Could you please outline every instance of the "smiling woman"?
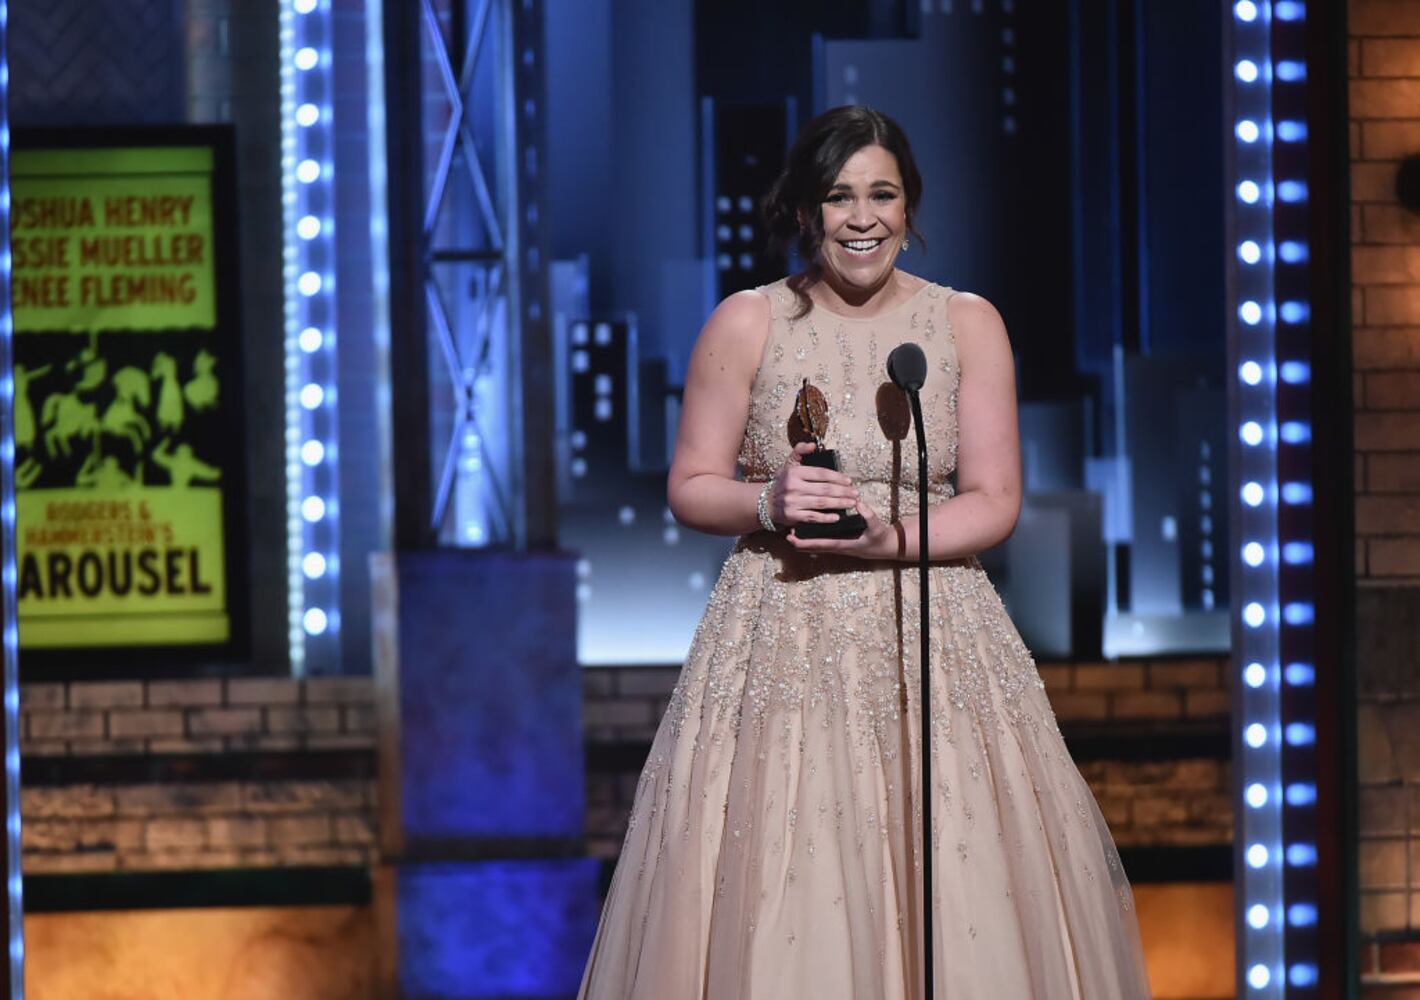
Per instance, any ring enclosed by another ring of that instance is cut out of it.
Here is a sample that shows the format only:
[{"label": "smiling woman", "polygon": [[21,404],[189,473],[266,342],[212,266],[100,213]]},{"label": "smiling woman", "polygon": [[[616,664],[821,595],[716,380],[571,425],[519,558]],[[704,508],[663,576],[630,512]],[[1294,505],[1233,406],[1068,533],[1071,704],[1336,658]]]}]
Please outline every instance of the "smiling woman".
[{"label": "smiling woman", "polygon": [[857,151],[847,161],[822,204],[821,221],[825,237],[819,256],[820,268],[835,279],[823,283],[820,291],[829,307],[847,311],[862,304],[883,288],[903,247],[907,225],[907,215],[896,158],[880,145],[869,145]]},{"label": "smiling woman", "polygon": [[[867,107],[850,106],[829,110],[806,126],[791,149],[785,169],[764,201],[764,214],[775,253],[794,246],[807,269],[787,280],[798,301],[800,317],[812,306],[809,289],[817,286],[826,306],[851,315],[886,288],[899,253],[906,248],[908,232],[922,239],[912,224],[922,193],[922,180],[905,133],[891,118]],[[904,299],[915,289],[898,290]]]},{"label": "smiling woman", "polygon": [[[846,998],[896,1000],[923,996],[926,934],[931,933],[935,995],[943,1000],[992,996],[1055,1000],[1140,1000],[1149,994],[1129,883],[1102,815],[1064,745],[1035,663],[976,557],[1011,534],[1021,508],[1021,482],[1013,358],[1003,322],[990,303],[896,268],[920,198],[921,180],[900,127],[871,109],[843,106],[808,124],[765,205],[771,233],[782,243],[796,240],[806,271],[726,298],[709,318],[692,353],[667,492],[677,521],[706,532],[742,536],[724,566],[650,751],[580,995],[585,1000]],[[906,397],[885,375],[887,355],[911,340],[925,357],[926,488],[903,473]],[[932,646],[924,664],[917,629],[922,601],[902,579],[903,563],[918,556],[920,527],[929,551]],[[924,753],[931,753],[931,845],[920,839]],[[841,508],[859,515],[864,529],[851,537],[826,537]],[[919,724],[924,673],[931,690],[930,743]],[[842,461],[830,469],[812,463],[827,440]],[[928,869],[941,873],[928,897],[921,884]]]}]

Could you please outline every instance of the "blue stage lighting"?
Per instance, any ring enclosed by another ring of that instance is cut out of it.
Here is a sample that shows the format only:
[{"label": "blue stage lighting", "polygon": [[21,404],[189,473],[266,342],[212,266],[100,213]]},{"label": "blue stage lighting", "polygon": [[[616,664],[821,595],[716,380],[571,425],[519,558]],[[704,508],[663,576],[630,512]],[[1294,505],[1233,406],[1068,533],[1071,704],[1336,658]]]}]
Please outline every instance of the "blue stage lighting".
[{"label": "blue stage lighting", "polygon": [[1315,866],[1317,859],[1317,852],[1314,844],[1300,842],[1289,845],[1286,849],[1286,863],[1293,867],[1306,867]]}]

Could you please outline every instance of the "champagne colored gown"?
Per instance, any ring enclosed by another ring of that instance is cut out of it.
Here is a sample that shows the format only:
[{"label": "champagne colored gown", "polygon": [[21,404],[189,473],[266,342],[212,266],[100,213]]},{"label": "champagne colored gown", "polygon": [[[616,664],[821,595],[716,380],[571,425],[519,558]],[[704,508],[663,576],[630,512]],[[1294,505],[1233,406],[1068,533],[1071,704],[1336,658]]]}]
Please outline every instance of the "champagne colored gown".
[{"label": "champagne colored gown", "polygon": [[[798,554],[783,538],[760,531],[741,538],[721,571],[638,784],[627,833],[580,990],[583,1000],[908,1000],[922,996],[918,585],[915,565]],[[1131,891],[1104,819],[1062,740],[1034,662],[976,558],[935,563],[930,571],[935,995],[938,1000],[1138,1000],[1149,996]],[[761,289],[771,300],[771,331],[753,388],[740,461],[747,481],[771,479],[791,449],[786,427],[805,376],[827,396],[831,420],[826,439],[868,503],[886,520],[918,509],[915,438],[905,398],[885,377],[887,353],[904,340],[920,344],[930,364],[922,396],[929,450],[929,505],[949,499],[956,456],[958,363],[947,307],[953,291],[927,283],[908,300],[870,319],[842,317],[819,308],[795,321],[793,294],[782,281]]]}]

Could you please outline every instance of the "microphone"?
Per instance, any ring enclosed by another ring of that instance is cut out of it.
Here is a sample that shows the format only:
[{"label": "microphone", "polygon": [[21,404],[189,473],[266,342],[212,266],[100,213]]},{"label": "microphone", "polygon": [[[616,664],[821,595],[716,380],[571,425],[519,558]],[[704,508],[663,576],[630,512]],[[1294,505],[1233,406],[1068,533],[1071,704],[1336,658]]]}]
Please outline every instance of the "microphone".
[{"label": "microphone", "polygon": [[917,438],[918,466],[918,540],[920,669],[921,749],[920,787],[921,815],[923,930],[923,957],[925,985],[924,1000],[934,1000],[934,946],[932,841],[931,720],[929,577],[927,500],[928,492],[928,461],[924,424],[919,392],[925,381],[928,369],[926,356],[918,344],[906,342],[893,349],[887,360],[887,373],[892,382],[907,393]]},{"label": "microphone", "polygon": [[927,373],[927,363],[925,355],[921,348],[915,343],[908,342],[900,345],[891,352],[887,360],[887,373],[892,382],[899,387],[910,392],[915,392],[921,389],[925,381]]}]

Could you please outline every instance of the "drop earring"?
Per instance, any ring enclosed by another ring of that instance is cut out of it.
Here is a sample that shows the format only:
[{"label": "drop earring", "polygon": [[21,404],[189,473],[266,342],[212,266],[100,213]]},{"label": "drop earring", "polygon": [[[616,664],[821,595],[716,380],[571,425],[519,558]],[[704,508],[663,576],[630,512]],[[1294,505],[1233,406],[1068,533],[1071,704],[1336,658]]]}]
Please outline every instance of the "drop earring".
[{"label": "drop earring", "polygon": [[908,237],[904,236],[901,242],[900,250],[904,252],[908,250],[909,246],[909,241]]}]

